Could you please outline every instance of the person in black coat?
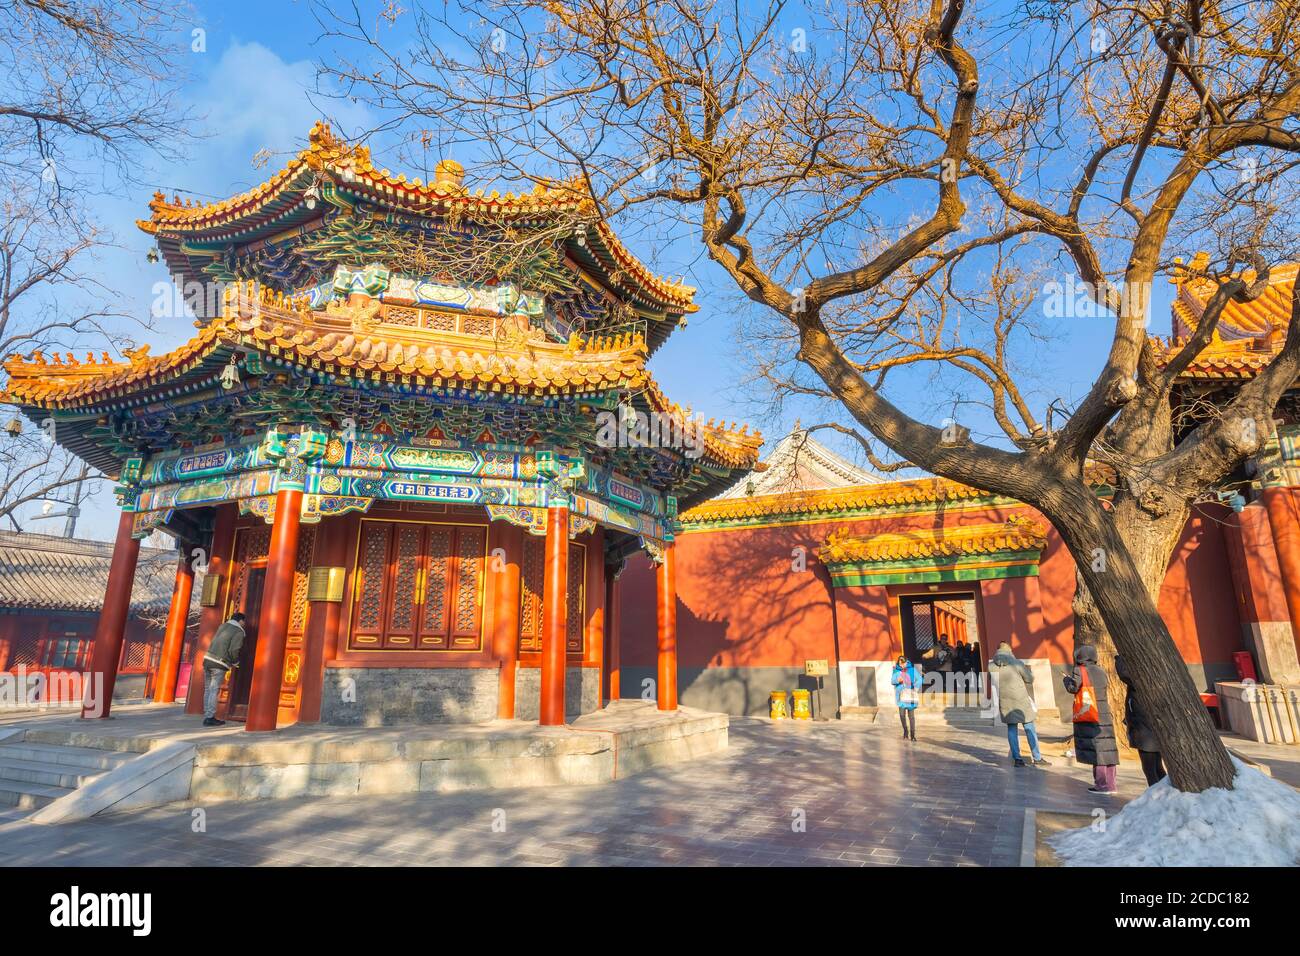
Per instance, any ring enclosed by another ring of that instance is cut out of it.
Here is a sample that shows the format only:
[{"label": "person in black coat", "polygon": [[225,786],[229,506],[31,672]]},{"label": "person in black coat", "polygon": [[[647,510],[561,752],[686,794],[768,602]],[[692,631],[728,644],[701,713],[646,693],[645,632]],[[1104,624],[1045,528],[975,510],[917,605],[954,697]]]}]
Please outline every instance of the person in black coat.
[{"label": "person in black coat", "polygon": [[1138,750],[1144,775],[1149,786],[1158,782],[1166,776],[1163,766],[1159,743],[1154,727],[1150,722],[1137,690],[1134,685],[1131,676],[1126,670],[1122,656],[1117,655],[1115,659],[1116,674],[1126,686],[1125,723],[1130,745]]},{"label": "person in black coat", "polygon": [[1117,768],[1119,760],[1118,746],[1114,733],[1113,721],[1106,691],[1107,677],[1098,662],[1096,648],[1091,645],[1081,645],[1075,649],[1074,660],[1075,664],[1063,677],[1064,688],[1072,695],[1077,694],[1082,686],[1082,670],[1086,669],[1096,703],[1098,722],[1073,721],[1075,759],[1094,766],[1094,785],[1088,790],[1099,793],[1115,793]]}]

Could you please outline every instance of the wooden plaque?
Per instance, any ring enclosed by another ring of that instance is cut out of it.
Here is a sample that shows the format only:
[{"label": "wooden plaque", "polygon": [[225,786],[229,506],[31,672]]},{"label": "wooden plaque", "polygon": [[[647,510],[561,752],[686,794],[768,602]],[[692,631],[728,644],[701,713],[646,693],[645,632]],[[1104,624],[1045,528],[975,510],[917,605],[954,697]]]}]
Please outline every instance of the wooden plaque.
[{"label": "wooden plaque", "polygon": [[217,605],[221,582],[221,576],[217,574],[205,574],[202,582],[199,603],[201,607],[213,607]]},{"label": "wooden plaque", "polygon": [[311,567],[308,576],[308,601],[342,602],[344,595],[345,569],[341,567]]}]

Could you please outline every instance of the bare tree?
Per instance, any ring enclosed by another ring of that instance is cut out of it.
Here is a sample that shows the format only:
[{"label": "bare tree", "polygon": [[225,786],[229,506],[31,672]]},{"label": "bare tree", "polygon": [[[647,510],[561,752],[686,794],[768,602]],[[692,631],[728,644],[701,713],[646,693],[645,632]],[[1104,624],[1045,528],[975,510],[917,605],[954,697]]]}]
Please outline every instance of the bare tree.
[{"label": "bare tree", "polygon": [[[1300,93],[1295,2],[1026,2],[993,6],[954,0],[737,5],[698,0],[584,0],[575,4],[516,0],[382,17],[317,9],[330,48],[322,70],[385,115],[387,128],[413,130],[407,147],[461,148],[498,176],[535,183],[577,179],[594,199],[583,215],[696,239],[750,301],[783,326],[805,375],[785,375],[788,385],[834,396],[861,430],[860,440],[934,473],[1030,503],[1054,523],[1077,562],[1082,582],[1081,633],[1104,624],[1150,705],[1174,786],[1187,791],[1232,786],[1234,770],[1154,602],[1169,555],[1194,503],[1262,445],[1279,399],[1300,372],[1300,306],[1270,362],[1209,417],[1180,429],[1173,395],[1176,378],[1208,346],[1226,304],[1261,294],[1276,263],[1296,257],[1294,228],[1277,215],[1292,189]],[[1077,405],[1031,398],[1012,376],[1013,355],[998,347],[1029,326],[1025,289],[988,280],[1013,253],[1023,273],[1075,274],[1114,331],[1105,365]],[[935,414],[909,414],[888,387],[905,355],[965,373],[986,391],[1001,440],[953,440]],[[1192,247],[1211,250],[1194,268],[1216,288],[1193,336],[1168,358],[1148,333],[1151,288],[1178,268],[1173,255]],[[983,349],[933,331],[957,309],[982,328]],[[1110,504],[1098,498],[1084,471],[1094,456],[1115,469],[1117,490]],[[1246,158],[1263,177],[1241,177]]]},{"label": "bare tree", "polygon": [[[92,223],[86,203],[93,194],[138,184],[137,164],[142,155],[176,157],[191,118],[173,102],[182,73],[180,54],[189,48],[185,5],[152,0],[0,0],[0,69],[7,78],[0,91],[0,356],[37,351],[56,353],[132,345],[130,323],[145,323],[147,316],[128,316],[115,306],[118,295],[95,275],[96,255],[114,242],[113,235]],[[52,496],[86,476],[78,462],[52,442],[49,426],[23,431],[15,409],[0,409],[6,428],[0,435],[0,515],[16,526],[15,513],[21,507]]]}]

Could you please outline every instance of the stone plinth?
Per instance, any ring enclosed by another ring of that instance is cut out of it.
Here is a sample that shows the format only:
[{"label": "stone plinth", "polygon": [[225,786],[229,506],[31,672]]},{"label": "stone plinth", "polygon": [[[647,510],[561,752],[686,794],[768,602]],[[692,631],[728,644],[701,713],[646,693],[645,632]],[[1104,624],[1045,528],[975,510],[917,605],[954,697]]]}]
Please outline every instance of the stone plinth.
[{"label": "stone plinth", "polygon": [[97,781],[102,798],[87,793],[65,808],[50,803],[48,822],[82,819],[109,808],[124,809],[121,794],[131,794],[130,808],[189,799],[194,802],[475,790],[606,783],[649,768],[694,759],[727,749],[728,716],[687,708],[661,713],[652,702],[626,700],[557,728],[517,720],[365,729],[302,724],[264,735],[245,734],[234,724],[210,732],[173,708],[164,717],[156,707],[138,720],[126,718],[86,731],[82,722],[47,722],[27,733],[47,743],[142,753]]},{"label": "stone plinth", "polygon": [[1300,741],[1300,685],[1266,685],[1235,682],[1218,682],[1215,686],[1219,699],[1221,716],[1233,732],[1252,740],[1268,743],[1294,744]]}]

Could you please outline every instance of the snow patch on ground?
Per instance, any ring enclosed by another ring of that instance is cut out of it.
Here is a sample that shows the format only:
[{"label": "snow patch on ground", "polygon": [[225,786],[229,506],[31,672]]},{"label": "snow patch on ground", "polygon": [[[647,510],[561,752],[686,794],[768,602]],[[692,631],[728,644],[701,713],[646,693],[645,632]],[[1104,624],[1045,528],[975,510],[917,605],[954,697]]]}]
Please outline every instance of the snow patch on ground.
[{"label": "snow patch on ground", "polygon": [[1091,826],[1058,834],[1048,840],[1066,866],[1300,866],[1300,792],[1233,758],[1237,773],[1232,791],[1216,788],[1193,794],[1176,791],[1166,777],[1105,821],[1105,829],[1099,832]]}]

